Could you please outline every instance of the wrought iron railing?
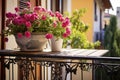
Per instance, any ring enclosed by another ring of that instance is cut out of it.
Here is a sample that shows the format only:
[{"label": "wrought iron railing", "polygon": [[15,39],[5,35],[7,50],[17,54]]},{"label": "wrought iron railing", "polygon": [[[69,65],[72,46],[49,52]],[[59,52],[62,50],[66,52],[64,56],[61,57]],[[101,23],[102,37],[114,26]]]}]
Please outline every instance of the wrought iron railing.
[{"label": "wrought iron railing", "polygon": [[[5,70],[1,70],[0,75],[5,77],[4,78],[0,80],[106,80],[120,80],[120,76],[119,78],[120,72],[120,58],[118,57],[98,57],[76,56],[64,56],[52,54],[47,55],[45,54],[34,54],[34,55],[30,53],[31,54],[24,54],[18,53],[18,54],[13,52],[7,53],[9,52],[8,50],[6,54],[5,52],[0,53],[0,61],[2,65],[1,66],[2,69],[6,69]],[[4,71],[6,72],[1,72]]]}]

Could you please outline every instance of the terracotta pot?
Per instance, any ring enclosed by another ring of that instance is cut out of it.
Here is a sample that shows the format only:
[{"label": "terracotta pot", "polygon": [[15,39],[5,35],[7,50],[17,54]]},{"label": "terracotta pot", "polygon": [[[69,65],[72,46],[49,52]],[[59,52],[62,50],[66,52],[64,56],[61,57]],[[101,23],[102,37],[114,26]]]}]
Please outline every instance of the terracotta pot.
[{"label": "terracotta pot", "polygon": [[45,35],[37,34],[33,34],[32,33],[31,38],[27,38],[24,36],[21,38],[19,38],[15,35],[16,42],[20,48],[21,51],[43,51],[43,50],[46,46],[47,42],[47,38],[46,40]]}]

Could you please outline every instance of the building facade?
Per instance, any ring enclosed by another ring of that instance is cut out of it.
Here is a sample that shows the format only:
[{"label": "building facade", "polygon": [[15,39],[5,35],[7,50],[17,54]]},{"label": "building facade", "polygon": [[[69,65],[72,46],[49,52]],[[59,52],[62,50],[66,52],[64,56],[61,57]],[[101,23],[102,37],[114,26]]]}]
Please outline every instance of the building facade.
[{"label": "building facade", "polygon": [[116,11],[117,21],[117,26],[120,30],[120,7],[117,7],[117,13]]}]

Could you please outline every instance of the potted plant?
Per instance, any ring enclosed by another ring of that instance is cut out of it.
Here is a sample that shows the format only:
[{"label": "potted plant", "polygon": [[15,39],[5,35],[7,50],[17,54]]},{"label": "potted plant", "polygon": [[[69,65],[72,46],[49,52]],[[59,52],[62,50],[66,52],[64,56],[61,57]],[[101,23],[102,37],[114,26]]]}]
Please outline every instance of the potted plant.
[{"label": "potted plant", "polygon": [[[10,35],[14,35],[16,39],[16,41],[23,51],[26,50],[38,50],[39,47],[40,49],[40,45],[46,45],[42,42],[45,42],[46,44],[47,39],[52,39],[53,36],[57,37],[57,39],[60,38],[65,38],[70,35],[70,28],[68,27],[70,24],[69,18],[67,17],[63,17],[63,15],[58,12],[53,13],[52,11],[49,11],[44,8],[43,8],[40,6],[35,6],[32,11],[30,7],[30,3],[28,2],[25,3],[28,5],[27,8],[25,8],[21,10],[18,9],[20,8],[15,8],[15,11],[17,12],[13,13],[10,12],[6,13],[7,20],[6,18],[6,23],[7,29],[6,27],[5,34],[6,36]],[[41,34],[43,35],[42,37],[38,37],[37,35],[37,37],[33,36],[37,34]],[[43,47],[39,50],[42,51],[44,47]],[[43,37],[46,39],[41,39]],[[38,38],[40,40],[35,40]],[[24,41],[24,45],[23,43]],[[39,46],[38,44],[39,42]]]},{"label": "potted plant", "polygon": [[53,19],[53,26],[51,27],[49,32],[46,36],[47,39],[51,39],[51,47],[52,51],[61,51],[62,47],[63,39],[64,39],[70,36],[71,32],[70,27],[70,21],[68,17],[64,17],[61,13],[57,12],[55,12]]}]

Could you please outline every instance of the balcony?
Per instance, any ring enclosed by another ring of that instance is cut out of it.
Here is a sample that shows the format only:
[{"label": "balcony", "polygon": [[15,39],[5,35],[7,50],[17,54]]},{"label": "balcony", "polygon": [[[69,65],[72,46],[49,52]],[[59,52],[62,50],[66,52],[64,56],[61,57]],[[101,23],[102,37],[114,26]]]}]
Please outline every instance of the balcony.
[{"label": "balcony", "polygon": [[107,54],[108,50],[103,50],[89,49],[91,50],[85,49],[72,49],[66,50],[66,49],[61,52],[51,52],[47,51],[43,52],[24,52],[9,50],[0,50],[0,60],[1,66],[0,75],[1,79],[0,80],[106,80],[104,79],[111,80],[120,80],[119,76],[120,72],[120,66],[119,61],[120,63],[120,58],[114,57],[104,57],[105,54]]}]

